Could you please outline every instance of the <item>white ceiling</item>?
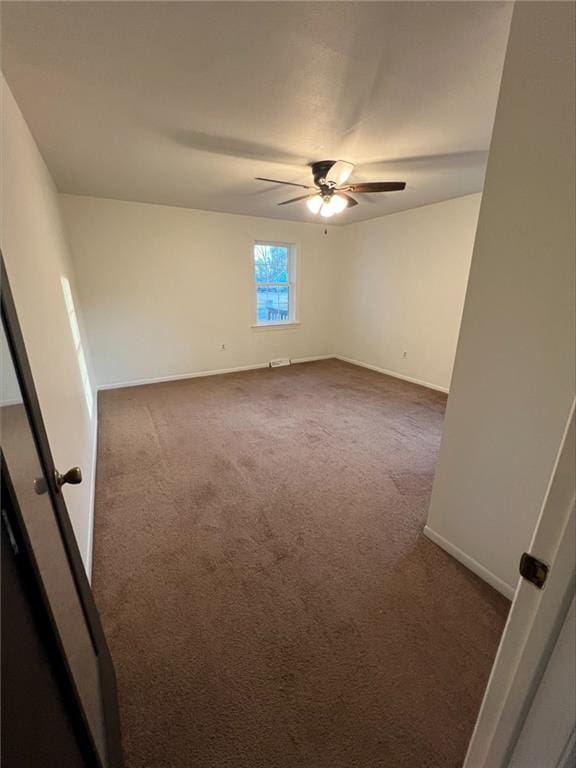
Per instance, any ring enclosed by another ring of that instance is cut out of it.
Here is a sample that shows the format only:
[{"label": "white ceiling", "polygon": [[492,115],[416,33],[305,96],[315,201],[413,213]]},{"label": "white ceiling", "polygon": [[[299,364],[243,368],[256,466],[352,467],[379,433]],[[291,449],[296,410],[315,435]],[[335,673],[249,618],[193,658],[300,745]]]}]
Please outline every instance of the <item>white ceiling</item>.
[{"label": "white ceiling", "polygon": [[296,220],[316,220],[301,203],[278,208],[276,203],[297,195],[299,190],[253,181],[259,175],[310,184],[309,162],[321,159],[344,159],[357,164],[352,181],[406,180],[405,192],[357,196],[362,204],[338,217],[340,223],[363,220],[481,190],[511,15],[511,3],[473,2],[3,2],[3,70],[61,192]]}]

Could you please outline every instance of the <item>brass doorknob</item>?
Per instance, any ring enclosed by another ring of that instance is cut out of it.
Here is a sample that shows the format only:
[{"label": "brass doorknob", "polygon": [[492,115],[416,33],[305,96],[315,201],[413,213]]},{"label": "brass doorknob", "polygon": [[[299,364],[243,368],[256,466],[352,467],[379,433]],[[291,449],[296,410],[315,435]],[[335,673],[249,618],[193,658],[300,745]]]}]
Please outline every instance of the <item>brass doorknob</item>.
[{"label": "brass doorknob", "polygon": [[68,484],[76,485],[82,483],[82,473],[80,467],[73,467],[64,474],[62,474],[56,470],[54,472],[54,477],[57,488],[61,488],[63,485]]}]

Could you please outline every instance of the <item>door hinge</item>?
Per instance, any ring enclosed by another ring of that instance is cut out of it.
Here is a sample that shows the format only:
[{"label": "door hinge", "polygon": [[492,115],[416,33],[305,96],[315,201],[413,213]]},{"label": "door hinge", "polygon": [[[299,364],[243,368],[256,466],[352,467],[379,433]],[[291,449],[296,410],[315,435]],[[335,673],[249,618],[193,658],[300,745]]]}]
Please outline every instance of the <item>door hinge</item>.
[{"label": "door hinge", "polygon": [[549,570],[549,566],[528,553],[523,553],[521,557],[519,569],[522,577],[534,584],[537,588],[542,589],[545,584]]}]

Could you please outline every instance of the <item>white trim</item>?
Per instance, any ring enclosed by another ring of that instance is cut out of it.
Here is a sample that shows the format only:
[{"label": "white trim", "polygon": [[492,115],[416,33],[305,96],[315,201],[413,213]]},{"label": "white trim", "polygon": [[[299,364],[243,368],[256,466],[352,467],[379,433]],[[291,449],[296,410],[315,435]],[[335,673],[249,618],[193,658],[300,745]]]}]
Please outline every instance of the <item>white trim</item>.
[{"label": "white trim", "polygon": [[468,555],[459,548],[447,540],[427,525],[424,527],[424,535],[482,579],[510,600],[514,599],[515,589],[502,580],[473,558]]},{"label": "white trim", "polygon": [[263,240],[257,239],[253,241],[253,245],[271,246],[280,247],[290,247],[296,244],[295,241],[276,241],[264,239]]},{"label": "white trim", "polygon": [[135,380],[98,385],[98,391],[160,383],[187,379],[225,374],[259,369],[264,368],[269,368],[269,362],[257,364],[221,369],[193,372],[189,373]]},{"label": "white trim", "polygon": [[[200,371],[182,374],[111,383],[98,385],[97,391],[167,382],[192,378],[233,373],[269,367],[269,362],[221,369]],[[331,359],[336,359],[354,365],[372,370],[379,373],[403,380],[441,392],[448,393],[448,389],[385,369],[334,353],[326,355],[309,356],[300,358],[291,358],[291,362],[296,364]],[[252,326],[255,330],[276,330],[293,328],[301,323],[285,323],[280,325],[268,326],[264,325]]]},{"label": "white trim", "polygon": [[300,328],[301,324],[299,321],[286,321],[288,322],[270,323],[266,323],[252,324],[251,326],[252,330],[280,330]]},{"label": "white trim", "polygon": [[318,361],[330,359],[336,359],[334,354],[329,355],[321,355],[304,357],[296,358],[291,358],[291,363],[294,364],[313,362]]},{"label": "white trim", "polygon": [[390,376],[438,391],[448,394],[450,389],[439,385],[438,385],[415,378],[407,376],[398,372],[386,369],[337,354],[336,353],[333,357],[345,362],[372,370]]},{"label": "white trim", "polygon": [[97,390],[94,394],[93,440],[92,441],[92,464],[90,476],[90,487],[89,512],[86,562],[85,567],[90,584],[92,580],[93,552],[93,539],[95,519],[96,472],[97,468],[98,444],[98,413]]},{"label": "white trim", "polygon": [[12,399],[11,399],[0,401],[0,407],[7,407],[15,405],[22,404],[23,402],[21,398],[14,398]]}]

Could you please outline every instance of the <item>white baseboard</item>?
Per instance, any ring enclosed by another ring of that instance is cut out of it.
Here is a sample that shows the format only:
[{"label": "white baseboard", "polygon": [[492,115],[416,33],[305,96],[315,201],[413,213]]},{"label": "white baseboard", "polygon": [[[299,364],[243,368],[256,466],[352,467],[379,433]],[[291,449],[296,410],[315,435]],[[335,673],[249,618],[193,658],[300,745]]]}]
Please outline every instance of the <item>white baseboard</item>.
[{"label": "white baseboard", "polygon": [[192,372],[190,373],[158,377],[99,385],[97,390],[107,390],[174,381],[200,377],[204,377],[267,368],[269,367],[269,362],[257,364],[221,369]]},{"label": "white baseboard", "polygon": [[[174,375],[111,383],[99,385],[97,390],[107,390],[189,379],[191,378],[211,376],[260,369],[269,367],[269,362],[214,370],[200,371]],[[330,354],[295,358],[291,358],[291,363],[295,364],[318,361],[329,359],[336,359],[386,375],[416,384],[431,389],[445,393],[449,392],[448,388],[443,387],[370,364],[337,354]]]},{"label": "white baseboard", "polygon": [[297,358],[291,358],[291,363],[294,364],[312,362],[330,359],[334,359],[336,357],[333,353],[328,355],[324,355],[312,356]]},{"label": "white baseboard", "polygon": [[95,404],[94,411],[94,428],[92,446],[92,464],[90,476],[90,488],[89,511],[86,566],[86,570],[89,582],[91,582],[92,578],[93,548],[93,539],[95,520],[95,503],[96,481],[98,438],[98,411],[97,396],[93,399]]},{"label": "white baseboard", "polygon": [[424,535],[482,579],[510,600],[514,598],[515,589],[506,583],[474,559],[426,525],[424,529]]},{"label": "white baseboard", "polygon": [[337,354],[333,355],[333,357],[345,362],[372,370],[377,372],[431,389],[448,394],[449,390],[448,388],[415,378],[404,375],[398,372],[386,369]]},{"label": "white baseboard", "polygon": [[[97,390],[106,390],[159,383],[181,380],[240,372],[265,368],[269,368],[269,362],[221,369],[201,371],[175,375],[112,383],[99,385]],[[292,364],[311,362],[335,358],[337,355],[330,354],[328,355],[322,355],[289,359]]]},{"label": "white baseboard", "polygon": [[15,405],[19,405],[23,402],[21,398],[13,398],[15,399],[1,400],[0,401],[0,407],[7,407]]}]

